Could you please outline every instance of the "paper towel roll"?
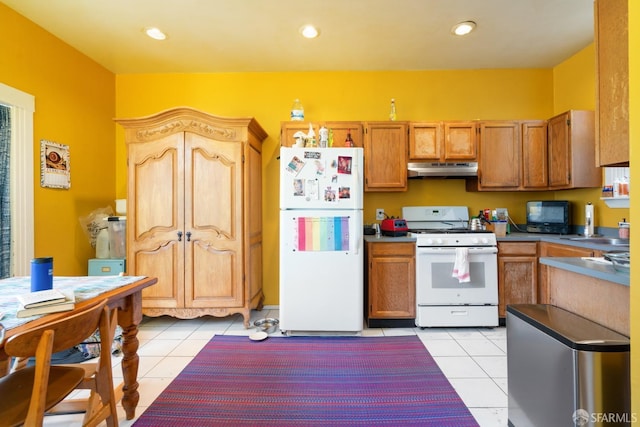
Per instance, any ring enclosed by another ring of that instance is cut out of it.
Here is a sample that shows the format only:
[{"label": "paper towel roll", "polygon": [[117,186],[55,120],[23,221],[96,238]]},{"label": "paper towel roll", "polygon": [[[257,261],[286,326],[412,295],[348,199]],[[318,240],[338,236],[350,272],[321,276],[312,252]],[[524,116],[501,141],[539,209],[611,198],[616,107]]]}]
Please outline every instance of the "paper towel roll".
[{"label": "paper towel roll", "polygon": [[590,203],[588,203],[585,208],[585,236],[593,236],[594,234],[594,206]]}]

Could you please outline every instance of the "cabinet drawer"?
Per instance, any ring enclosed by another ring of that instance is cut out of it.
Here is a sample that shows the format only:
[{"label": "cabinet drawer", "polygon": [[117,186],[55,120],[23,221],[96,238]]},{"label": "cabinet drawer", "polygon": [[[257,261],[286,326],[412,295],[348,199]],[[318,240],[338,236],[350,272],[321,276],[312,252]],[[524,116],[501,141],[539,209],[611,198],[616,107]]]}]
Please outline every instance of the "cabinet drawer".
[{"label": "cabinet drawer", "polygon": [[550,243],[544,243],[541,247],[540,257],[593,257],[597,251],[587,248],[583,248],[567,245],[558,244]]},{"label": "cabinet drawer", "polygon": [[498,254],[502,256],[511,256],[530,255],[534,256],[537,255],[537,242],[498,242]]},{"label": "cabinet drawer", "polygon": [[411,242],[407,242],[389,243],[385,242],[375,243],[368,242],[368,248],[370,256],[406,256],[413,257],[415,254],[415,244]]}]

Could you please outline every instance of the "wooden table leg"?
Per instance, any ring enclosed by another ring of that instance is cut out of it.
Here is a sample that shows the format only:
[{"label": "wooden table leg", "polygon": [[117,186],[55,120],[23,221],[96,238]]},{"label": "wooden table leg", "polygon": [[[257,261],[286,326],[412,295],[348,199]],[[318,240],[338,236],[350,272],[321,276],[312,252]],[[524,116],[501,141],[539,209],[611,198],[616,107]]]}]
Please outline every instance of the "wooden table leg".
[{"label": "wooden table leg", "polygon": [[138,326],[142,319],[141,304],[142,300],[140,291],[128,297],[118,313],[118,324],[123,328],[123,343],[122,347],[123,357],[121,364],[123,375],[123,393],[122,404],[126,414],[126,419],[131,421],[135,416],[135,410],[139,400],[138,385],[137,378],[139,359],[137,352],[139,346],[139,342],[137,338]]}]

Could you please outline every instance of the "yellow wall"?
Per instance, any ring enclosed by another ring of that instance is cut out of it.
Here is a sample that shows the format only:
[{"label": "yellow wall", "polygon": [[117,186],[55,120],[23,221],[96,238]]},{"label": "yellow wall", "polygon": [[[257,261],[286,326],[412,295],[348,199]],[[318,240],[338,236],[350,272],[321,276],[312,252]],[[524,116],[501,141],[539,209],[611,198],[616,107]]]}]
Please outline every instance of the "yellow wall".
[{"label": "yellow wall", "polygon": [[[35,256],[54,256],[54,275],[83,275],[87,273],[87,260],[95,255],[79,224],[78,218],[86,215],[96,208],[112,204],[115,197],[115,133],[112,121],[115,109],[115,76],[107,70],[4,5],[0,3],[0,26],[3,35],[0,39],[0,82],[35,96],[34,135],[34,152]],[[40,139],[48,140],[68,145],[70,150],[71,190],[40,188]]]},{"label": "yellow wall", "polygon": [[[629,1],[629,60],[630,126],[630,157],[633,164],[640,164],[640,151],[636,147],[640,137],[640,2],[634,1]],[[631,357],[632,383],[632,411],[637,417],[640,424],[640,353],[637,346],[632,345]],[[631,286],[631,340],[634,344],[640,337],[640,289],[636,286]],[[636,254],[640,245],[640,227],[631,228],[632,239],[631,252]],[[640,202],[636,196],[631,203],[630,213],[631,223],[636,218],[640,217]],[[631,283],[640,284],[640,269],[631,266]],[[633,169],[631,169],[632,179],[637,179]]]}]

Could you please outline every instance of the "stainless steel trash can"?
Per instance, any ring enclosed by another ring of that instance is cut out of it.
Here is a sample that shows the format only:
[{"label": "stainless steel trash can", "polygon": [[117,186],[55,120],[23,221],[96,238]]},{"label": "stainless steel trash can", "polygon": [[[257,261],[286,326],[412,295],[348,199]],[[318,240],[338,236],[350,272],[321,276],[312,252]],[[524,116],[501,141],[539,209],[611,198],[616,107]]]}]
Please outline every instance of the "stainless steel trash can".
[{"label": "stainless steel trash can", "polygon": [[507,306],[508,419],[510,427],[543,426],[547,427],[582,426],[630,425],[634,418],[631,412],[630,385],[630,343],[629,338],[576,314],[554,306],[537,304],[520,304]]}]

